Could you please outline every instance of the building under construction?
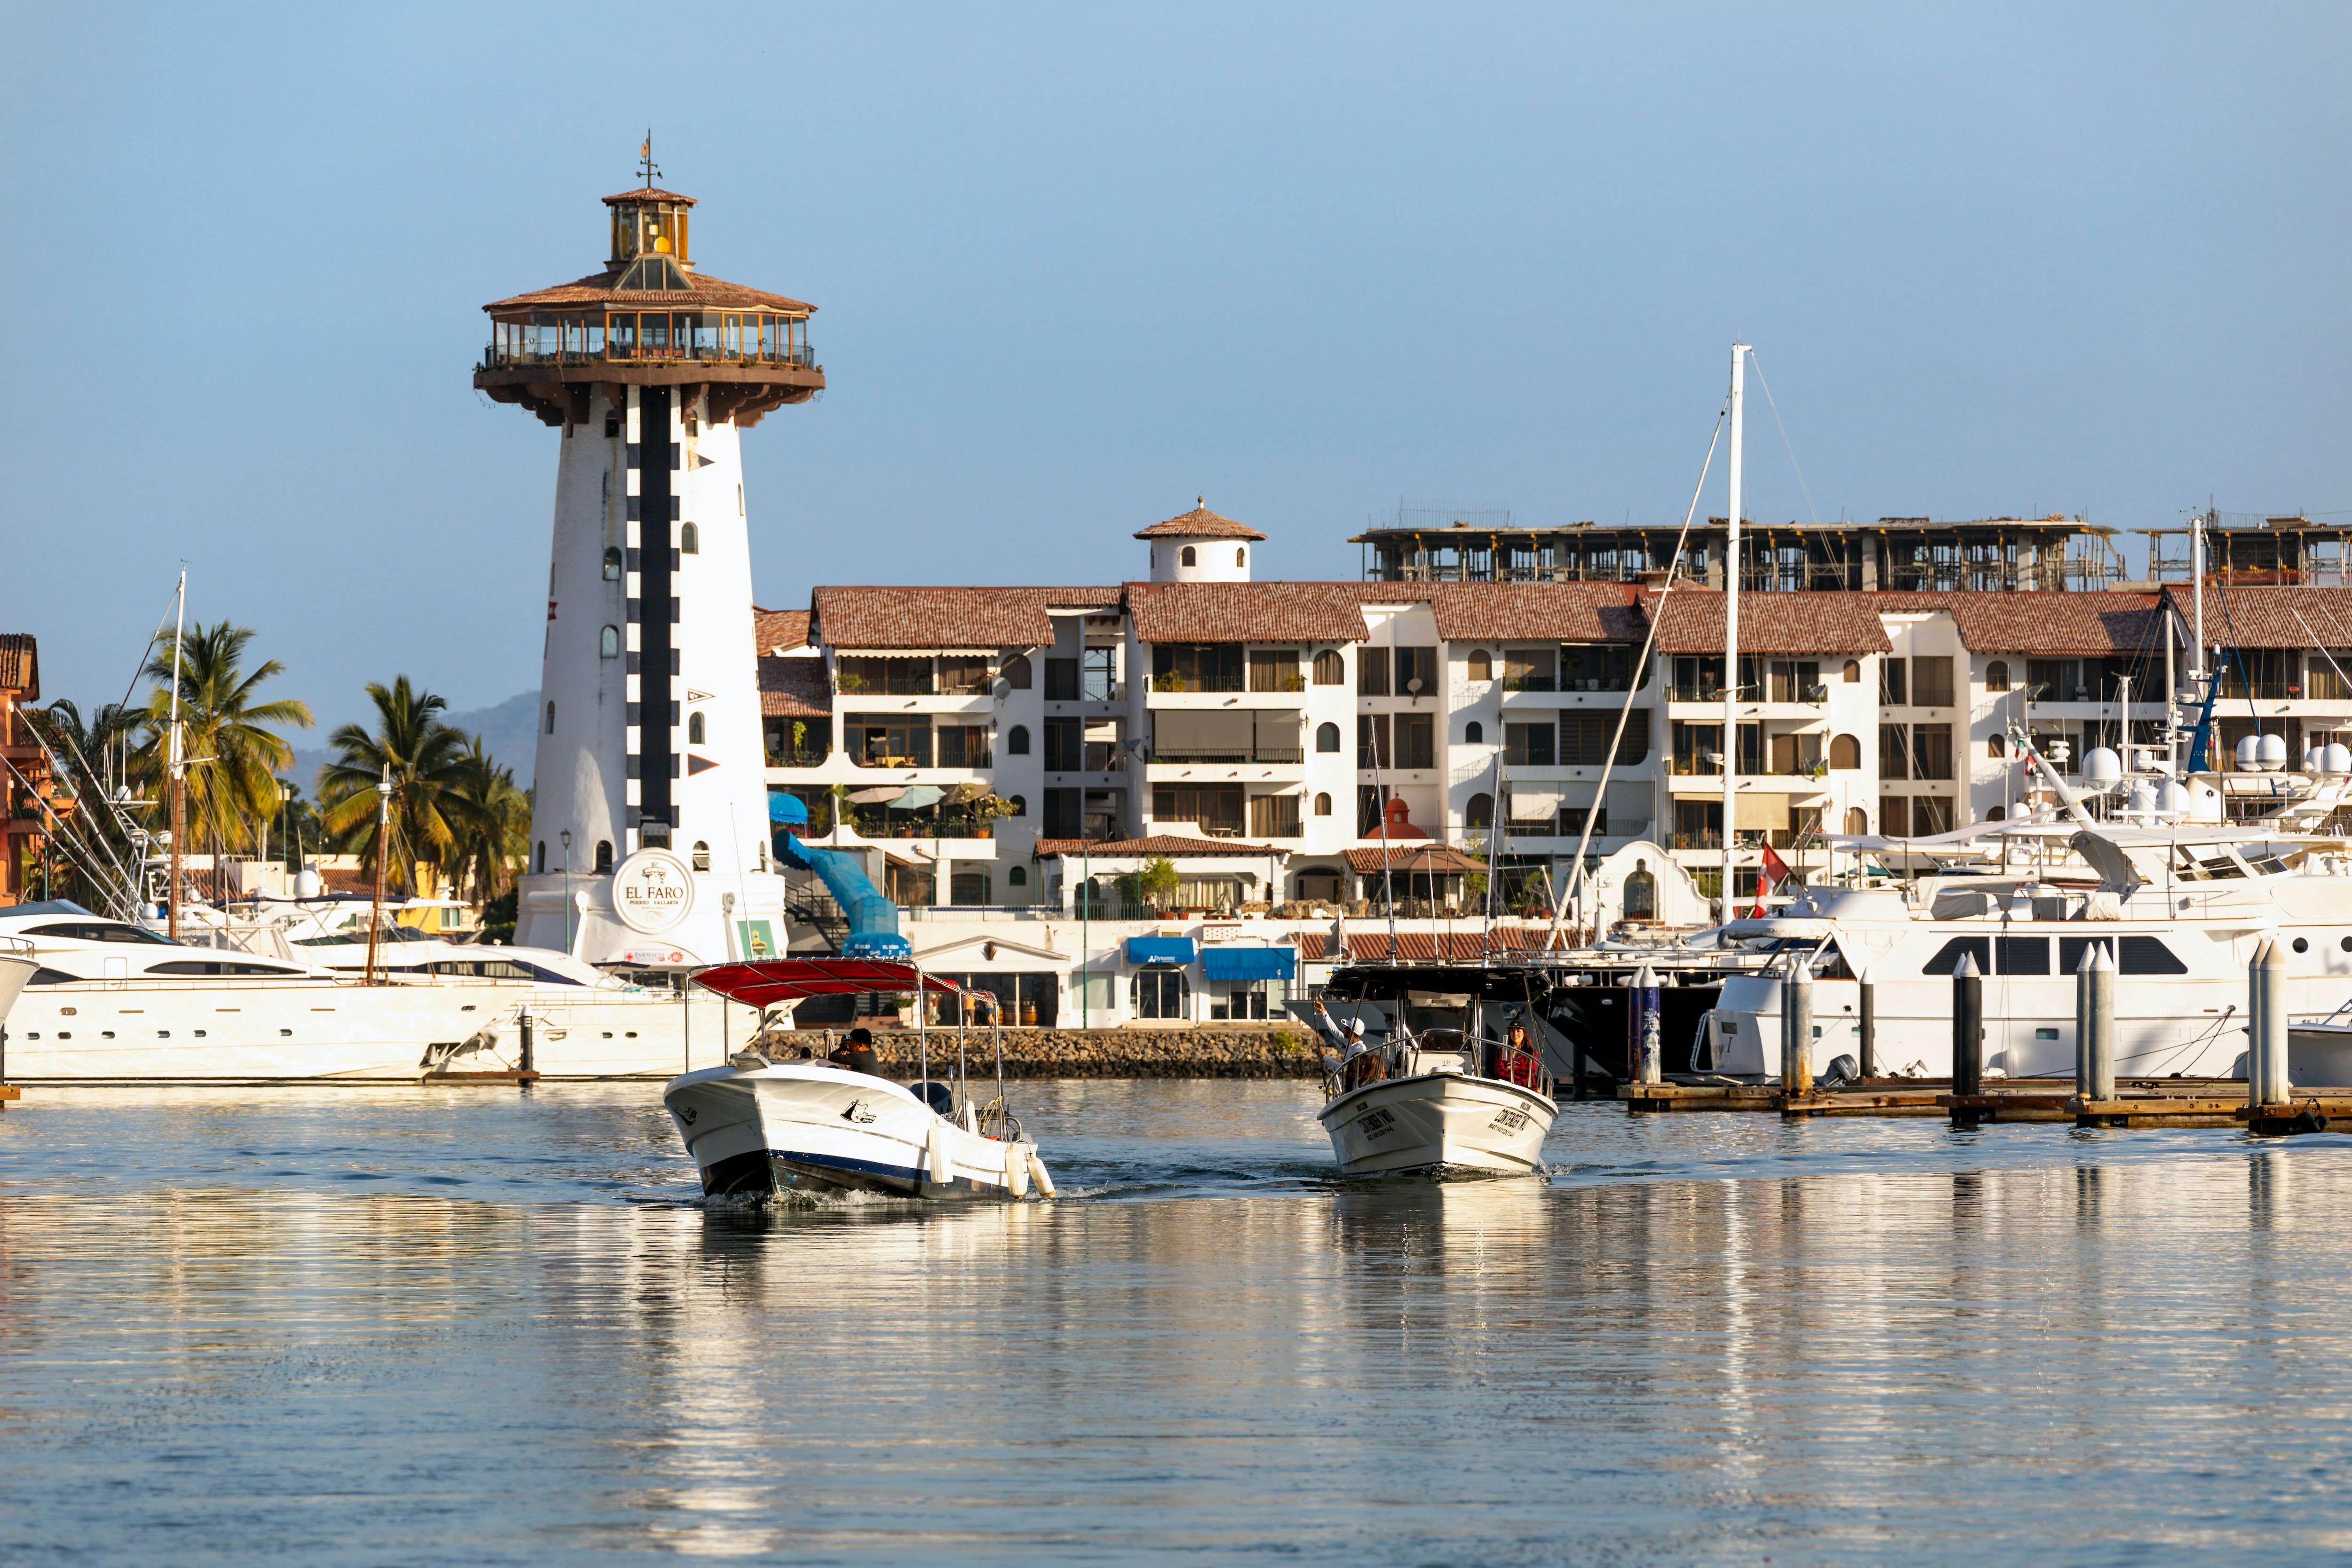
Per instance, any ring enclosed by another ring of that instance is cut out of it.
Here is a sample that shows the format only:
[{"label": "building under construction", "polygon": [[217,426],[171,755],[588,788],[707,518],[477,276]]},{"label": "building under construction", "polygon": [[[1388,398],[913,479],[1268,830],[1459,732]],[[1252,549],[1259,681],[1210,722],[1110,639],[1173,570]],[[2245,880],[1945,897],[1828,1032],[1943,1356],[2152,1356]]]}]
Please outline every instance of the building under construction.
[{"label": "building under construction", "polygon": [[[1888,517],[1872,523],[1742,524],[1740,586],[1758,591],[1966,591],[2101,590],[2129,578],[2112,530],[2054,514],[2042,518],[2004,517],[1963,521]],[[1678,527],[1586,522],[1543,529],[1517,528],[1507,512],[1442,513],[1401,508],[1392,523],[1384,518],[1350,540],[1360,545],[1364,580],[1393,581],[1638,581],[1670,569]],[[1727,520],[1715,517],[1691,529],[1682,565],[1685,580],[1723,588]]]},{"label": "building under construction", "polygon": [[[2213,511],[2203,514],[2207,581],[2231,585],[2352,586],[2352,558],[2346,548],[2352,530],[2345,522],[2324,524],[2304,516],[2275,517]],[[2193,520],[2173,528],[2137,530],[2149,539],[2149,579],[2158,582],[2192,580]]]}]

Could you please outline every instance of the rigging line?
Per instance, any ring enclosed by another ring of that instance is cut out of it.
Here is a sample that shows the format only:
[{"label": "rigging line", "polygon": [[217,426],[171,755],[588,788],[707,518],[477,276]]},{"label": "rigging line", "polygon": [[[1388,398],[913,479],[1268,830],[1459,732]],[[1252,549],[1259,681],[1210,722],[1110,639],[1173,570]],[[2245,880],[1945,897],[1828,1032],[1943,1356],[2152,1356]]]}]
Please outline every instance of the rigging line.
[{"label": "rigging line", "polygon": [[1790,456],[1802,492],[1808,503],[1809,513],[1815,527],[1821,527],[1818,511],[1780,415],[1760,366],[1760,360],[1751,347],[1748,351],[1750,361],[1754,364],[1759,385],[1765,392],[1768,403]]},{"label": "rigging line", "polygon": [[[26,728],[47,758],[55,773],[70,779],[71,775],[62,765],[62,760],[46,735],[42,725],[27,723]],[[113,863],[115,871],[123,880],[126,889],[132,881],[130,872],[122,866],[105,836],[98,831],[92,820],[87,834],[91,842],[106,850],[108,860]],[[123,820],[118,808],[110,800],[109,810],[118,830],[128,833],[129,824]],[[94,813],[79,813],[83,821],[90,821]],[[56,815],[46,800],[41,800],[44,810]],[[25,777],[11,765],[10,771],[21,779]],[[74,744],[75,754],[79,758],[81,755],[78,744]],[[33,789],[29,780],[26,780],[26,788],[30,794]],[[86,774],[88,767],[86,757],[82,762]],[[103,881],[93,874],[93,881]],[[66,738],[73,745],[69,734]],[[101,788],[99,792],[103,800],[103,791]],[[33,799],[40,800],[37,793]]]},{"label": "rigging line", "polygon": [[[1606,790],[1636,694],[1650,665],[1666,602],[1685,563],[1687,538],[1728,413],[1728,398],[1719,411],[1706,456],[1670,559],[1668,571],[1654,604],[1643,646],[1633,670],[1625,702],[1621,706],[1617,726],[1597,781],[1565,885],[1553,899],[1552,920],[1544,948],[1547,955],[1558,948],[1562,917],[1568,898],[1574,895],[1583,876],[1583,867],[1595,826],[1605,803]],[[1726,573],[1737,573],[1738,563],[1727,556]],[[1736,684],[1737,671],[1727,672],[1727,679]],[[1496,831],[1506,820],[1496,815]],[[1653,746],[1660,744],[1660,737],[1653,736]]]}]

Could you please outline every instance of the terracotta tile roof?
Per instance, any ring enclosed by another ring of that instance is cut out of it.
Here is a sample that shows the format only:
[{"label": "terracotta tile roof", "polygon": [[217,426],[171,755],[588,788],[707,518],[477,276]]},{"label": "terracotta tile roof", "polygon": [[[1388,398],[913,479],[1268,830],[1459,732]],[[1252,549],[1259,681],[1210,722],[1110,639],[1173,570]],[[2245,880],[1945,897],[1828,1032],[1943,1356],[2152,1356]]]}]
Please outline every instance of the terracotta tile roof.
[{"label": "terracotta tile roof", "polygon": [[[1481,931],[1399,932],[1395,947],[1401,962],[1476,962],[1483,953],[1496,954],[1541,950],[1549,936],[1548,930],[1498,925],[1482,936]],[[1390,945],[1386,929],[1345,930],[1345,959],[1355,962],[1382,962],[1389,957]],[[1334,951],[1328,932],[1300,931],[1296,937],[1301,961],[1329,961]]]},{"label": "terracotta tile roof", "polygon": [[711,308],[761,308],[787,314],[806,315],[817,309],[814,305],[682,268],[681,275],[692,287],[687,290],[616,290],[610,286],[622,270],[619,263],[582,278],[494,301],[481,308],[487,312],[567,306],[609,305],[630,306],[665,306],[683,312]]},{"label": "terracotta tile roof", "polygon": [[808,645],[811,613],[808,610],[786,611],[764,610],[754,606],[754,648],[763,657],[779,649],[791,649]]},{"label": "terracotta tile roof", "polygon": [[1146,643],[1269,643],[1361,641],[1370,634],[1360,608],[1365,583],[1129,583],[1123,590],[1138,638]]},{"label": "terracotta tile roof", "polygon": [[971,587],[908,588],[849,586],[817,588],[813,594],[809,636],[836,649],[915,649],[964,647],[1037,647],[1055,640],[1048,610],[1116,606],[1120,595],[1116,588]]},{"label": "terracotta tile roof", "polygon": [[1166,538],[1198,538],[1264,540],[1267,535],[1206,509],[1204,502],[1192,511],[1163,521],[1137,532],[1132,537],[1140,539]]},{"label": "terracotta tile roof", "polygon": [[762,716],[805,717],[829,716],[833,711],[833,697],[824,659],[814,654],[790,657],[761,656],[758,661],[758,678]]},{"label": "terracotta tile roof", "polygon": [[605,204],[648,201],[678,204],[690,206],[698,204],[696,199],[656,187],[640,187],[602,198]]},{"label": "terracotta tile roof", "polygon": [[1261,856],[1291,852],[1286,849],[1230,840],[1196,838],[1181,835],[1152,835],[1139,839],[1109,841],[1088,841],[1075,839],[1039,839],[1034,852],[1040,858],[1060,857],[1077,858],[1086,853],[1103,856],[1165,856],[1171,858],[1211,856]]},{"label": "terracotta tile roof", "polygon": [[1619,583],[1523,584],[1521,583],[1363,584],[1363,602],[1400,602],[1409,599],[1426,600],[1432,606],[1439,635],[1448,641],[1559,640],[1642,642],[1649,630],[1633,585]]},{"label": "terracotta tile roof", "polygon": [[2161,616],[2156,593],[2109,591],[1877,591],[1865,596],[1883,612],[1944,611],[1951,615],[1963,644],[1972,652],[2084,656],[2133,655],[2161,647]]},{"label": "terracotta tile roof", "polygon": [[[1740,594],[1740,643],[1743,655],[1886,653],[1891,647],[1870,593],[1842,591],[1763,591]],[[1725,596],[1718,591],[1679,587],[1666,599],[1656,646],[1660,655],[1722,653],[1725,644]]]},{"label": "terracotta tile roof", "polygon": [[25,702],[37,702],[39,696],[37,638],[30,633],[0,633],[0,689],[14,692]]},{"label": "terracotta tile roof", "polygon": [[[1450,846],[1441,844],[1406,845],[1401,842],[1388,852],[1392,858],[1388,869],[1391,874],[1433,874],[1445,875],[1484,872],[1486,862]],[[1382,871],[1383,846],[1347,850],[1346,856],[1350,866],[1359,873],[1379,875]]]},{"label": "terracotta tile roof", "polygon": [[[2204,596],[2204,623],[2207,641],[2222,645],[2255,649],[2352,646],[2352,588],[2307,586],[2209,586]],[[2194,595],[2187,587],[2168,587],[2162,593],[2178,612],[2184,625],[2193,625]]]}]

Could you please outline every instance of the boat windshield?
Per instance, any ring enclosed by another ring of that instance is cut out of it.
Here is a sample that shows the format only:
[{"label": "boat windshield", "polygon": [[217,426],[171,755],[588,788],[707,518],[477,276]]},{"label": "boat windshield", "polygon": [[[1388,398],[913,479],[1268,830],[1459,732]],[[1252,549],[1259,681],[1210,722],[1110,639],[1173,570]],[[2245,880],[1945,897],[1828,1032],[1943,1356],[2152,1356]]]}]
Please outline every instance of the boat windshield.
[{"label": "boat windshield", "polygon": [[30,927],[25,934],[28,936],[104,943],[178,946],[164,936],[122,923],[100,920],[55,921]]},{"label": "boat windshield", "polygon": [[2186,846],[2175,846],[2173,850],[2173,871],[2183,881],[2216,880],[2244,877],[2247,873],[2244,866],[2225,849],[2210,848],[2200,850]]}]

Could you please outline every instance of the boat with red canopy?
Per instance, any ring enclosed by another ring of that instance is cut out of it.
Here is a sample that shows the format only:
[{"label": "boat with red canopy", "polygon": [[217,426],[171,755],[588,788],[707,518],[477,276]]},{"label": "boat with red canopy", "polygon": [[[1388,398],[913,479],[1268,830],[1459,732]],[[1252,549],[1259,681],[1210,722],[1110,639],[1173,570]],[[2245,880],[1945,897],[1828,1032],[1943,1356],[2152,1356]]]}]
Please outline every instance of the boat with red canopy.
[{"label": "boat with red canopy", "polygon": [[[699,971],[693,983],[763,1010],[811,998],[874,993],[913,996],[919,1078],[911,1086],[827,1060],[775,1061],[757,1051],[736,1052],[727,1066],[686,1073],[668,1083],[663,1097],[681,1137],[698,1166],[706,1196],[861,1192],[924,1198],[1024,1197],[1033,1181],[1045,1197],[1055,1191],[1045,1164],[1007,1104],[1003,1071],[1000,1007],[992,993],[971,990],[900,960],[836,956],[731,963]],[[976,1009],[985,1009],[990,1021],[996,1093],[982,1103],[970,1089],[970,1025]],[[956,998],[954,1069],[932,1076],[929,998]]]}]

